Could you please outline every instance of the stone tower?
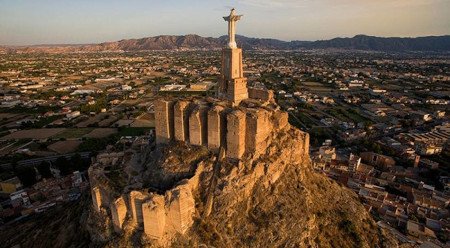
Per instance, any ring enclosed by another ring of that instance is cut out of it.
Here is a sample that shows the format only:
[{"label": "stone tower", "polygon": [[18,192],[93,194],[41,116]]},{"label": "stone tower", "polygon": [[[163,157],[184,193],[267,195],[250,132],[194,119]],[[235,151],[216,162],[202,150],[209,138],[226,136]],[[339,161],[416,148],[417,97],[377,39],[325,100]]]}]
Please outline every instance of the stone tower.
[{"label": "stone tower", "polygon": [[236,15],[233,8],[229,16],[223,17],[228,23],[228,31],[229,41],[226,47],[222,48],[222,65],[221,76],[218,89],[218,98],[229,100],[233,106],[237,106],[243,100],[248,98],[247,79],[243,75],[242,53],[242,49],[238,48],[235,39],[235,31],[236,23],[243,15]]}]

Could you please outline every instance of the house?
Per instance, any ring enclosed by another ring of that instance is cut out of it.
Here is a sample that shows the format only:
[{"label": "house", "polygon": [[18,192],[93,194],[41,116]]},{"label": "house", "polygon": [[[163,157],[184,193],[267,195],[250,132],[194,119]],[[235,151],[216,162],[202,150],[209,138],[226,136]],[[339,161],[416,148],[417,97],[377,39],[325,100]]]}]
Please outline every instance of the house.
[{"label": "house", "polygon": [[426,236],[436,238],[434,231],[433,231],[427,227],[426,227],[422,224],[409,220],[408,220],[406,229],[408,234],[415,237],[419,238],[420,237],[424,237]]},{"label": "house", "polygon": [[80,114],[80,111],[72,111],[74,112],[67,113],[66,116],[67,120],[70,120],[75,118],[79,116],[80,116],[81,112]]},{"label": "house", "polygon": [[361,157],[363,162],[377,167],[379,168],[386,169],[395,166],[395,161],[392,157],[379,154],[371,152],[364,152],[360,154]]},{"label": "house", "polygon": [[355,155],[351,153],[349,159],[348,163],[349,171],[353,172],[357,171],[361,163],[361,157]]},{"label": "house", "polygon": [[30,200],[26,191],[22,189],[22,190],[11,193],[10,197],[11,203],[13,207],[25,206],[29,206],[31,204]]},{"label": "house", "polygon": [[22,189],[23,187],[22,183],[21,182],[18,177],[13,177],[13,178],[0,182],[1,190],[3,193],[7,193],[9,194],[17,191]]},{"label": "house", "polygon": [[326,162],[332,162],[330,161],[336,159],[336,152],[334,147],[327,146],[323,146],[319,148],[319,158]]}]

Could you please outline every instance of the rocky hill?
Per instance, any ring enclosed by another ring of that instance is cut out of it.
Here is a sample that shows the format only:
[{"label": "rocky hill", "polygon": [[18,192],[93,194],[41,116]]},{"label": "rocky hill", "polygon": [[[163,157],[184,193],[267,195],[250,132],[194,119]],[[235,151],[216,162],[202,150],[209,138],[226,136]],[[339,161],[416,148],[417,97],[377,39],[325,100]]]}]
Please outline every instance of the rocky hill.
[{"label": "rocky hill", "polygon": [[[413,38],[385,38],[362,35],[358,35],[352,38],[337,38],[329,40],[312,41],[283,41],[275,39],[267,39],[251,38],[243,36],[237,36],[237,41],[239,46],[247,50],[285,50],[308,49],[341,49],[394,52],[415,51],[442,51],[446,52],[450,51],[450,36],[433,36]],[[126,51],[170,50],[183,49],[218,49],[223,47],[226,43],[227,37],[223,36],[218,38],[204,37],[192,34],[179,36],[169,35],[163,35],[152,37],[137,39],[129,39],[112,42],[106,42],[98,44],[72,45],[45,45],[23,46],[0,46],[0,53],[37,53],[41,52],[52,53],[87,52]]]},{"label": "rocky hill", "polygon": [[138,146],[124,153],[111,151],[99,156],[89,172],[93,195],[94,207],[89,207],[89,217],[81,223],[89,232],[94,246],[119,247],[155,247],[160,246],[191,247],[363,247],[394,247],[398,244],[378,227],[358,199],[356,194],[312,170],[308,154],[309,136],[288,124],[286,116],[281,118],[267,139],[267,149],[257,156],[248,153],[241,161],[224,159],[224,155],[210,152],[204,147],[175,142],[155,147]]},{"label": "rocky hill", "polygon": [[434,36],[411,38],[398,38],[394,37],[390,38],[385,38],[362,35],[358,35],[352,38],[337,38],[329,40],[317,41],[309,44],[305,47],[320,49],[318,48],[329,48],[352,49],[360,50],[383,51],[393,51],[397,52],[402,51],[450,51],[450,36]]},{"label": "rocky hill", "polygon": [[[324,176],[313,171],[308,154],[309,135],[289,125],[286,118],[282,118],[267,140],[269,146],[258,157],[248,153],[241,161],[226,160],[223,155],[210,152],[205,147],[176,142],[156,147],[148,144],[146,139],[136,141],[126,150],[110,148],[107,152],[99,155],[89,173],[95,199],[95,188],[102,190],[99,200],[109,207],[100,207],[100,211],[95,210],[95,204],[85,198],[77,205],[60,207],[54,212],[49,212],[32,221],[20,222],[0,234],[7,248],[21,243],[22,247],[169,247],[369,247],[398,247],[397,241],[379,228],[360,202],[356,194]],[[147,210],[140,213],[133,210],[141,196],[146,196],[147,203],[141,203]],[[135,221],[138,217],[151,219],[151,225]],[[22,236],[11,235],[16,230],[26,230]],[[148,230],[157,236],[145,235]],[[115,225],[121,223],[120,229]]]}]

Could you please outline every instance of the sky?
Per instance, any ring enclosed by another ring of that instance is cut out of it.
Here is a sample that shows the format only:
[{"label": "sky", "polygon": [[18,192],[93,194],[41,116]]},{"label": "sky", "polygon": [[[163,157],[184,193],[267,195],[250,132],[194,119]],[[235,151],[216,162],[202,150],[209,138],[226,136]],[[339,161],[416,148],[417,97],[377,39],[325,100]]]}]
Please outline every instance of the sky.
[{"label": "sky", "polygon": [[231,7],[235,7],[238,14],[244,15],[237,25],[237,33],[248,37],[273,38],[284,40],[318,40],[339,37],[352,37],[358,34],[362,34],[386,37],[412,37],[434,35],[450,35],[450,0],[236,0],[230,1],[218,0],[44,0],[0,0],[0,45],[64,44],[76,44],[95,43],[133,38],[139,38],[166,34],[172,35],[196,34],[208,37],[218,37],[227,33],[227,26],[222,17],[228,15]]}]

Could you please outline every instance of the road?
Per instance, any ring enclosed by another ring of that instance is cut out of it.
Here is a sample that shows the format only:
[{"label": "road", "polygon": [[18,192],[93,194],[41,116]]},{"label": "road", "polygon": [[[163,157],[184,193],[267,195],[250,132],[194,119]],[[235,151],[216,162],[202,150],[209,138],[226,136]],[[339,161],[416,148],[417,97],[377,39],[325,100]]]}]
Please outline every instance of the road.
[{"label": "road", "polygon": [[[56,161],[59,157],[64,157],[67,159],[69,159],[77,153],[70,153],[68,154],[60,155],[56,155],[38,158],[23,160],[16,162],[20,166],[30,166],[37,165],[43,162],[44,161],[48,162],[52,162]],[[78,153],[81,157],[82,159],[86,159],[90,158],[91,152],[80,152],[82,153]],[[12,164],[11,163],[7,163],[5,164],[1,164],[0,167],[3,168],[11,168]]]}]

